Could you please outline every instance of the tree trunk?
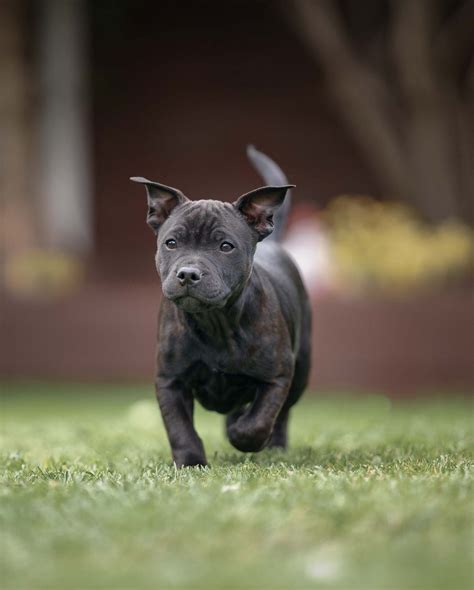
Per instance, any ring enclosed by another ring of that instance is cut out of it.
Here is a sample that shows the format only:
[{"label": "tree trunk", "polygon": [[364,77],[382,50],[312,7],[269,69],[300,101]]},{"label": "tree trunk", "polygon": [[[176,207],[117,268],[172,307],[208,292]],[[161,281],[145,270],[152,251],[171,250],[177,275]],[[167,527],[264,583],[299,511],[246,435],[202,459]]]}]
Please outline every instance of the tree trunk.
[{"label": "tree trunk", "polygon": [[[467,205],[472,189],[472,144],[469,128],[470,117],[459,92],[456,77],[449,68],[443,67],[436,52],[435,34],[440,26],[441,16],[432,0],[393,0],[390,26],[391,34],[390,55],[395,66],[396,79],[389,80],[371,67],[368,59],[363,59],[353,47],[336,2],[332,0],[293,0],[296,31],[324,71],[328,88],[341,117],[375,174],[381,190],[386,196],[399,198],[413,204],[428,221],[437,222],[450,218],[470,218]],[[474,21],[465,20],[473,10],[462,6],[463,19],[457,13],[442,30],[440,41],[446,63],[459,68],[470,45],[469,33]]]}]

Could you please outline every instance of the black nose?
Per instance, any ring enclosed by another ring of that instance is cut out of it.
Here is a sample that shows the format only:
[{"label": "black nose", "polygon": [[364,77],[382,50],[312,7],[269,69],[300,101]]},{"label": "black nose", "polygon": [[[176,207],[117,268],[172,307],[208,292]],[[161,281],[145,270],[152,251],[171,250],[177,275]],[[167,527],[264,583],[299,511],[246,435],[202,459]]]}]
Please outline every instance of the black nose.
[{"label": "black nose", "polygon": [[181,285],[189,284],[191,285],[195,284],[199,282],[201,278],[201,273],[198,269],[191,267],[183,267],[178,270],[177,275],[178,280]]}]

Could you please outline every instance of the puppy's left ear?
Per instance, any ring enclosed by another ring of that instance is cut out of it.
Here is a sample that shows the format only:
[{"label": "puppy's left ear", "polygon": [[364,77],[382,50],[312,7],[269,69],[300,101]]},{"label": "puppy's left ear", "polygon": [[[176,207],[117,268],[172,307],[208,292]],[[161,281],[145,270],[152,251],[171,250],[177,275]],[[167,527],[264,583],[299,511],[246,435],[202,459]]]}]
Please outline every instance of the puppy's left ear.
[{"label": "puppy's left ear", "polygon": [[147,217],[147,223],[154,232],[157,235],[160,227],[175,207],[188,201],[187,197],[179,190],[147,179],[142,177],[130,177],[131,181],[140,183],[145,185],[147,193],[148,208]]},{"label": "puppy's left ear", "polygon": [[238,200],[233,203],[234,207],[244,216],[249,224],[258,233],[258,241],[260,241],[272,233],[274,227],[273,218],[274,214],[283,203],[288,190],[295,187],[295,185],[286,185],[282,186],[266,186],[252,191],[241,196]]}]

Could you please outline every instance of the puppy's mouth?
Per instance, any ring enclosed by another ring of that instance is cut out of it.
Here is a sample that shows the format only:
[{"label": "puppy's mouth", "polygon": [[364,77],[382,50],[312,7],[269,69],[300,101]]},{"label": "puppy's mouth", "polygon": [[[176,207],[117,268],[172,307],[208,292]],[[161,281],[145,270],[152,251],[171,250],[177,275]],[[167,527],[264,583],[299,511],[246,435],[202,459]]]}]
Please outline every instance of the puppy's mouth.
[{"label": "puppy's mouth", "polygon": [[169,295],[171,294],[164,293],[166,297],[180,308],[189,313],[196,313],[203,312],[214,309],[220,309],[224,307],[230,295],[219,295],[212,297],[206,297],[198,293],[191,292],[187,288],[184,293]]}]

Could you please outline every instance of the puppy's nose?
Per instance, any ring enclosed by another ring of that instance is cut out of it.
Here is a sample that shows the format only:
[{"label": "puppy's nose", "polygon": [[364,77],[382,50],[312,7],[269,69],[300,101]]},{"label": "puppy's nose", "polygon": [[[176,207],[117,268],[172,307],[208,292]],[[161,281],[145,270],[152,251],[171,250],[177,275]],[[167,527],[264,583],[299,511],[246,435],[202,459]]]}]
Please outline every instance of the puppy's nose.
[{"label": "puppy's nose", "polygon": [[191,267],[183,267],[178,270],[177,275],[178,280],[181,285],[190,284],[188,285],[193,285],[199,282],[201,278],[201,273],[198,269]]}]

